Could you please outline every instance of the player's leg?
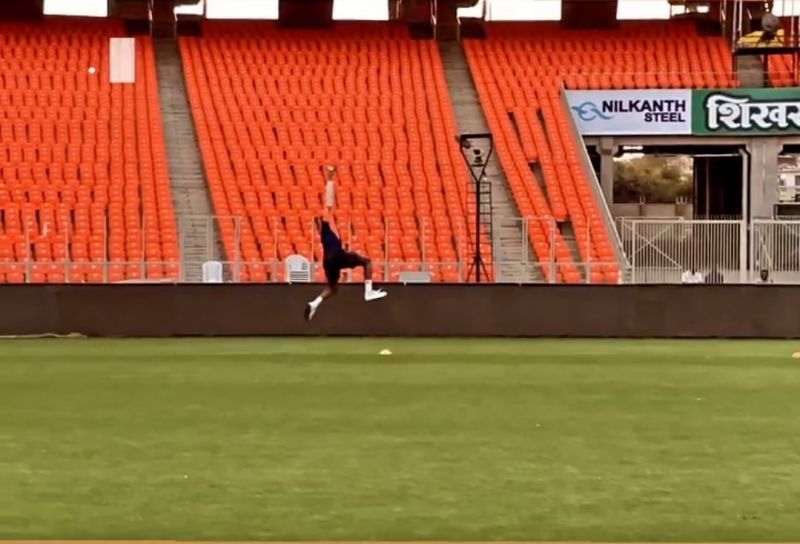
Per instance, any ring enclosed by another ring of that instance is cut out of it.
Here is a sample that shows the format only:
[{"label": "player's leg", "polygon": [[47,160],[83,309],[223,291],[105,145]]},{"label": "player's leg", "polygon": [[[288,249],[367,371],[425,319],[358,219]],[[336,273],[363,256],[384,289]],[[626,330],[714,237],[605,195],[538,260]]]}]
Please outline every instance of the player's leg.
[{"label": "player's leg", "polygon": [[365,288],[364,297],[366,301],[370,301],[385,297],[387,293],[380,289],[373,289],[373,271],[371,259],[367,257],[362,257],[363,262],[364,274],[365,279],[364,284]]},{"label": "player's leg", "polygon": [[311,320],[324,300],[336,295],[338,291],[338,284],[340,272],[339,267],[325,266],[325,271],[328,284],[321,294],[316,298],[308,303],[304,311],[305,320]]},{"label": "player's leg", "polygon": [[385,297],[388,293],[380,289],[374,289],[372,277],[373,273],[372,261],[368,257],[352,252],[347,252],[345,260],[346,268],[353,268],[362,267],[364,271],[364,282],[365,290],[364,297],[366,301],[370,301],[379,299]]}]

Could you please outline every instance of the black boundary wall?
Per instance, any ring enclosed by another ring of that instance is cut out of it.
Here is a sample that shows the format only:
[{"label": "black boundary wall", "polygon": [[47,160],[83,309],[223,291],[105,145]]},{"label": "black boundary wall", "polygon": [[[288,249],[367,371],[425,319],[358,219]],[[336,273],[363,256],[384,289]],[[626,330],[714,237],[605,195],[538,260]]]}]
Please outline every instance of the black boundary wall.
[{"label": "black boundary wall", "polygon": [[157,285],[0,285],[0,335],[64,334],[79,333],[91,336],[132,337],[286,335],[427,336],[477,336],[751,338],[800,338],[800,287],[744,285],[698,286],[663,285],[637,286],[389,285],[389,298],[369,303],[363,302],[361,285],[344,286],[339,296],[325,303],[311,323],[305,323],[301,315],[307,301],[317,295],[322,286],[273,284],[233,285]]}]

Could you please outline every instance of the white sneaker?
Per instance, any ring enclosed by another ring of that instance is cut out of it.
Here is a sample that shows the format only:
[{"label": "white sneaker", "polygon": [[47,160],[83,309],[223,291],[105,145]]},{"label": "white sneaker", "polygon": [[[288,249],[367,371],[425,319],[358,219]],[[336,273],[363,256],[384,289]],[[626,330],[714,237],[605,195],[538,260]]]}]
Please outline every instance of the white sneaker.
[{"label": "white sneaker", "polygon": [[313,317],[317,311],[317,307],[312,304],[313,303],[308,303],[305,309],[304,314],[306,321],[310,321]]},{"label": "white sneaker", "polygon": [[386,297],[388,293],[380,289],[375,289],[365,293],[364,298],[366,302],[377,300]]}]

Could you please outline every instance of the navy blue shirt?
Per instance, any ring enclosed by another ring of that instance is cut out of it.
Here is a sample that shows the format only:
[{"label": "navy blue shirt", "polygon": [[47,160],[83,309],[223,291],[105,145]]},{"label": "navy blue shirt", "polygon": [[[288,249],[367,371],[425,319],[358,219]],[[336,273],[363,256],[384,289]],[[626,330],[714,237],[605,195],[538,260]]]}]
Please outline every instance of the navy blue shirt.
[{"label": "navy blue shirt", "polygon": [[328,222],[323,220],[321,223],[321,235],[322,243],[325,253],[333,252],[342,249],[342,245],[341,241],[334,231],[331,228]]}]

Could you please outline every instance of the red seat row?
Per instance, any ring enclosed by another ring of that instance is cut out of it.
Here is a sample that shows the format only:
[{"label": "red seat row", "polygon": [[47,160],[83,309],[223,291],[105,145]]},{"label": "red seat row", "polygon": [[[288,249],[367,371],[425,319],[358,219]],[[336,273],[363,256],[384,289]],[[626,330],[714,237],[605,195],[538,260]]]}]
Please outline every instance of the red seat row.
[{"label": "red seat row", "polygon": [[120,281],[134,279],[178,279],[180,259],[162,127],[152,43],[148,37],[136,37],[136,84],[110,84],[108,80],[108,38],[124,35],[121,23],[101,19],[96,21],[50,21],[40,24],[0,22],[0,282]]},{"label": "red seat row", "polygon": [[573,138],[569,114],[562,105],[561,89],[697,88],[729,86],[738,84],[730,71],[733,62],[723,38],[700,36],[691,23],[679,22],[638,23],[622,24],[621,29],[589,31],[565,30],[556,24],[489,24],[487,40],[465,40],[465,47],[470,67],[490,126],[498,141],[498,151],[518,206],[524,215],[535,217],[554,217],[559,223],[572,225],[581,261],[590,272],[576,270],[562,237],[549,235],[547,225],[532,223],[530,237],[536,253],[542,261],[548,261],[552,250],[560,264],[559,280],[569,282],[588,281],[616,283],[619,276],[618,266],[612,264],[589,267],[589,262],[614,263],[615,255],[601,208],[581,163],[578,145],[584,145]]},{"label": "red seat row", "polygon": [[[473,239],[465,214],[469,204],[468,175],[456,142],[456,124],[438,50],[434,41],[412,40],[404,27],[393,25],[344,25],[331,32],[289,31],[258,24],[208,22],[202,38],[182,38],[180,42],[188,92],[216,214],[239,219],[220,226],[227,255],[241,255],[246,263],[270,263],[298,253],[319,261],[322,252],[312,226],[314,217],[321,212],[324,187],[323,166],[337,165],[337,220],[346,245],[388,266],[390,280],[395,280],[402,269],[435,262],[435,280],[459,281],[458,263],[467,259],[466,241]],[[243,280],[281,279],[267,277],[274,267],[253,265],[245,270]],[[385,279],[384,268],[376,267],[376,279]],[[486,246],[483,258],[491,263],[491,249]]]}]

